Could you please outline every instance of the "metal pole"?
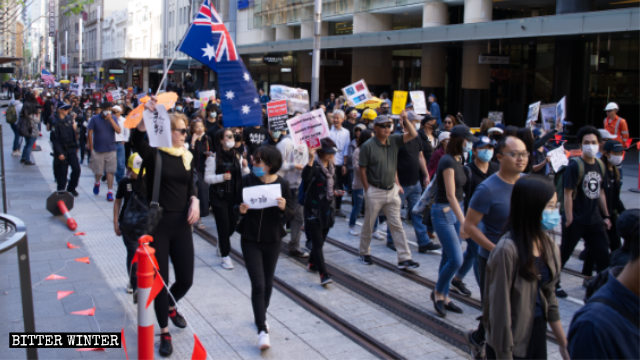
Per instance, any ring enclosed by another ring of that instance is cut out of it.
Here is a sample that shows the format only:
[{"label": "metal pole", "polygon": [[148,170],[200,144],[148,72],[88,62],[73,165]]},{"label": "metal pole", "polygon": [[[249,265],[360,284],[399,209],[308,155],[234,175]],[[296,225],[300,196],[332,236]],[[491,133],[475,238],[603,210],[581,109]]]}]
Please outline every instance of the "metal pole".
[{"label": "metal pole", "polygon": [[0,175],[2,184],[1,183],[2,189],[3,211],[6,215],[8,206],[7,205],[6,183],[5,172],[4,156],[3,141],[3,131],[1,123],[0,126],[0,161],[1,171]]},{"label": "metal pole", "polygon": [[[162,19],[162,45],[163,67],[163,77],[167,76],[168,69],[167,58],[167,40],[168,36],[167,29],[168,24],[167,7],[167,0],[163,0],[162,3],[163,14]],[[161,82],[162,89],[166,91],[166,82]]]},{"label": "metal pole", "polygon": [[101,10],[102,2],[98,5],[97,10],[97,51],[96,58],[98,66],[97,72],[98,76],[97,82],[99,86],[101,84],[100,79],[100,70],[102,67],[102,58],[101,47],[102,43],[101,38]]},{"label": "metal pole", "polygon": [[[25,333],[35,333],[35,323],[31,282],[30,264],[27,239],[25,234],[25,241],[20,241],[17,247],[18,264],[20,273],[20,279],[21,295],[23,315],[24,329]],[[27,359],[38,359],[37,348],[27,348]]]},{"label": "metal pole", "polygon": [[69,31],[65,30],[65,79],[68,79],[68,70],[69,66],[68,51],[68,32]]},{"label": "metal pole", "polygon": [[[83,51],[83,18],[84,14],[81,14],[79,22],[79,63],[78,74],[79,78],[82,78],[82,71]],[[82,94],[82,89],[80,89],[80,90]]]},{"label": "metal pole", "polygon": [[322,22],[321,18],[322,14],[322,0],[314,0],[314,36],[312,58],[312,70],[311,103],[312,107],[319,99],[320,66],[321,30],[321,26]]}]

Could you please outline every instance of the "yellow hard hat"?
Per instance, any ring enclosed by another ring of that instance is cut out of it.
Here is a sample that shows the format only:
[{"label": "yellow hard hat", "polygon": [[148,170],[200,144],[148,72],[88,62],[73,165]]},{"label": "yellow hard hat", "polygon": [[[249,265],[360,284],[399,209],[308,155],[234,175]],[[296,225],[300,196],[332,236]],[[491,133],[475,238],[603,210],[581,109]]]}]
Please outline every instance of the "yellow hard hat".
[{"label": "yellow hard hat", "polygon": [[139,174],[140,169],[142,164],[142,159],[139,155],[138,153],[132,153],[129,157],[127,163],[127,167],[129,167],[135,174]]},{"label": "yellow hard hat", "polygon": [[361,117],[363,119],[370,120],[368,121],[374,120],[377,116],[377,114],[375,110],[368,108],[364,110]]}]

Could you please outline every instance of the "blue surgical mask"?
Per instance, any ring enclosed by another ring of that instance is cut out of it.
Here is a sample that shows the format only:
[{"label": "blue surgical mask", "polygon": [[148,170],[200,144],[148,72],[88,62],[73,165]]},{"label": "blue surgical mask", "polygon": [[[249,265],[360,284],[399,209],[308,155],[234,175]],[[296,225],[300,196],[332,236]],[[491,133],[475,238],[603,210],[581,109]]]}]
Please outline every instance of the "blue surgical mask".
[{"label": "blue surgical mask", "polygon": [[176,106],[176,111],[177,111],[181,112],[183,109],[183,107],[181,106]]},{"label": "blue surgical mask", "polygon": [[466,140],[464,147],[464,152],[466,152],[468,153],[472,151],[473,145],[471,142],[467,141]]},{"label": "blue surgical mask", "polygon": [[477,151],[477,153],[478,159],[482,161],[483,162],[488,162],[492,159],[494,154],[494,150],[492,149],[481,149]]},{"label": "blue surgical mask", "polygon": [[258,177],[261,177],[265,175],[265,172],[263,167],[254,166],[252,170],[253,174]]},{"label": "blue surgical mask", "polygon": [[542,222],[541,220],[542,225],[545,230],[551,230],[555,228],[560,222],[561,221],[561,217],[558,209],[551,210],[547,209],[544,209],[542,215]]},{"label": "blue surgical mask", "polygon": [[281,131],[273,131],[272,134],[273,138],[277,140],[278,139],[281,137]]}]

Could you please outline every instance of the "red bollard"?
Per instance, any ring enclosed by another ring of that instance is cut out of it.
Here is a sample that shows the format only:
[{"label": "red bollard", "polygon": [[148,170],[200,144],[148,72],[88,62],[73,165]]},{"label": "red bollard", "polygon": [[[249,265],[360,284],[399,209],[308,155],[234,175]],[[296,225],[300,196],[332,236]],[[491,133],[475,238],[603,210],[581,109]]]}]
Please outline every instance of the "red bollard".
[{"label": "red bollard", "polygon": [[72,218],[68,209],[63,200],[59,200],[57,203],[58,208],[63,215],[65,216],[67,225],[69,229],[73,231],[77,228],[77,224],[73,217]]},{"label": "red bollard", "polygon": [[149,257],[155,255],[155,250],[147,244],[153,241],[153,237],[146,235],[142,235],[138,240],[140,245],[136,252],[136,256],[138,260],[137,270],[138,327],[138,359],[154,359],[154,310],[153,306],[145,307],[150,294],[154,280],[154,269],[152,261]]}]

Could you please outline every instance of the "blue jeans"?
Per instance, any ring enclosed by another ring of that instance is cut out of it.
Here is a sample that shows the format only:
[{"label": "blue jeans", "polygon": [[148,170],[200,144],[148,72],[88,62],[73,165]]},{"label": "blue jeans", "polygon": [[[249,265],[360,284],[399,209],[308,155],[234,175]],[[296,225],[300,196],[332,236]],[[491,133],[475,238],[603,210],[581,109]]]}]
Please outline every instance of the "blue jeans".
[{"label": "blue jeans", "polygon": [[[451,207],[448,203],[437,203],[432,206],[431,211],[432,220],[434,228],[442,246],[442,254],[436,286],[436,291],[444,296],[448,295],[451,281],[456,273],[462,265],[463,261],[463,257],[461,245],[462,240],[459,235],[460,229],[460,224]],[[460,208],[463,208],[462,203],[460,203]]]},{"label": "blue jeans", "polygon": [[125,157],[125,148],[124,143],[116,143],[117,168],[116,170],[115,177],[116,184],[118,184],[123,177],[124,179],[125,171],[126,160]]},{"label": "blue jeans", "polygon": [[[414,185],[404,187],[404,194],[400,194],[402,202],[407,201],[408,207],[407,214],[410,216],[417,240],[418,246],[425,246],[431,242],[431,240],[427,234],[427,229],[423,222],[423,218],[422,214],[415,214],[411,211],[416,203],[418,202],[422,193],[422,188],[420,182],[419,182]],[[389,228],[387,234],[387,244],[392,244],[393,242]]]},{"label": "blue jeans", "polygon": [[466,239],[467,247],[463,256],[463,262],[455,277],[461,280],[465,277],[469,270],[473,267],[473,270],[475,278],[479,285],[479,281],[478,262],[475,260],[477,259],[478,247],[479,246],[476,242],[469,238],[470,239]]},{"label": "blue jeans", "polygon": [[[358,215],[361,213],[364,202],[364,189],[352,189],[352,210],[350,215],[349,224],[350,229],[355,226]],[[374,233],[376,231],[378,224],[378,218],[376,218],[373,229]]]},{"label": "blue jeans", "polygon": [[21,159],[25,161],[30,161],[30,156],[32,149],[33,145],[36,141],[36,137],[25,137],[25,144],[23,150]]},{"label": "blue jeans", "polygon": [[14,138],[12,150],[13,151],[19,150],[20,146],[21,138],[22,138],[19,134],[18,129],[16,123],[11,123],[13,124],[10,124],[12,130],[14,134]]}]

